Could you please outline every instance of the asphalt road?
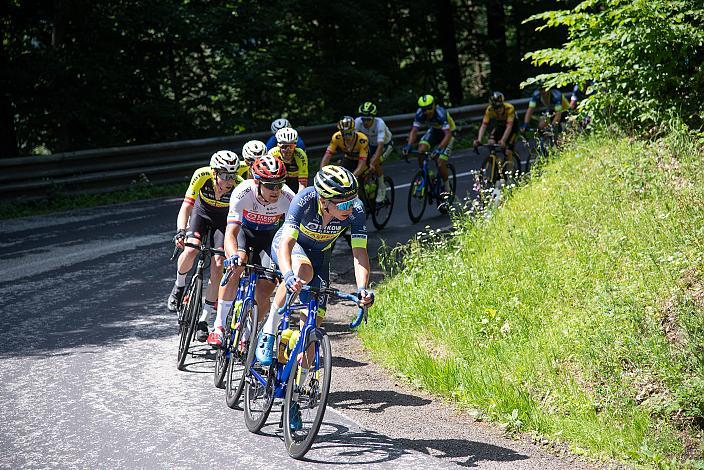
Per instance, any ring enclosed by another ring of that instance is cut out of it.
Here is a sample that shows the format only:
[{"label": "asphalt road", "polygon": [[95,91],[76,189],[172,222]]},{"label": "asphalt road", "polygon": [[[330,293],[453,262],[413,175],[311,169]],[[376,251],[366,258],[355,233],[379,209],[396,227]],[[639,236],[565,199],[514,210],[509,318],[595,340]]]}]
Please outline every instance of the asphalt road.
[{"label": "asphalt road", "polygon": [[[175,366],[177,334],[175,316],[165,310],[165,301],[174,279],[175,265],[168,261],[180,198],[137,202],[3,222],[0,262],[0,309],[3,327],[0,331],[0,468],[188,468],[276,464],[292,468],[358,464],[373,468],[444,468],[450,464],[414,449],[408,442],[398,442],[363,428],[331,407],[317,441],[308,455],[309,462],[295,462],[285,454],[275,406],[264,436],[250,434],[243,425],[241,412],[227,409],[222,390],[212,387],[212,354],[206,346],[197,347],[186,372],[178,372]],[[426,225],[436,228],[448,225],[448,218],[430,206],[420,224],[410,225],[405,206],[408,185],[416,165],[396,162],[385,167],[397,184],[397,202],[391,222],[381,234],[370,225],[370,251],[373,256],[383,239],[389,245],[407,240]],[[478,166],[479,158],[466,152],[451,159],[459,171],[458,193],[466,193],[470,188],[469,170]],[[348,255],[334,263],[348,269],[352,264]]]}]

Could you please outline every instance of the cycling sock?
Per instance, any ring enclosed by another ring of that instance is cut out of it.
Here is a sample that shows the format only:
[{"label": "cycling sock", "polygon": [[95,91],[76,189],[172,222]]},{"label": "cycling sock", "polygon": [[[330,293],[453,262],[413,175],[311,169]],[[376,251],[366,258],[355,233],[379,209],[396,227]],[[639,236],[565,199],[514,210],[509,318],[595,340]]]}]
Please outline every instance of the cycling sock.
[{"label": "cycling sock", "polygon": [[[299,369],[299,374],[297,383],[299,387],[300,388],[304,387],[306,383],[308,372],[309,374],[309,369],[301,367],[303,368]],[[295,398],[297,399],[299,394],[295,394]]]},{"label": "cycling sock", "polygon": [[199,320],[201,322],[205,322],[210,323],[216,311],[215,302],[213,302],[206,300],[203,306],[203,310],[201,316]]},{"label": "cycling sock", "polygon": [[444,181],[444,190],[447,192],[451,192],[451,188],[450,186],[449,179]]},{"label": "cycling sock", "polygon": [[187,273],[181,273],[177,271],[177,275],[175,285],[177,287],[185,287],[186,283],[186,279]]},{"label": "cycling sock", "polygon": [[263,328],[263,334],[269,334],[274,335],[277,327],[279,323],[282,316],[278,314],[278,310],[282,307],[275,304],[277,303],[272,302],[270,307],[270,311],[267,317],[265,324]]},{"label": "cycling sock", "polygon": [[225,328],[225,323],[226,315],[230,308],[233,303],[233,301],[220,300],[218,301],[216,318],[214,324],[214,328],[219,326]]}]

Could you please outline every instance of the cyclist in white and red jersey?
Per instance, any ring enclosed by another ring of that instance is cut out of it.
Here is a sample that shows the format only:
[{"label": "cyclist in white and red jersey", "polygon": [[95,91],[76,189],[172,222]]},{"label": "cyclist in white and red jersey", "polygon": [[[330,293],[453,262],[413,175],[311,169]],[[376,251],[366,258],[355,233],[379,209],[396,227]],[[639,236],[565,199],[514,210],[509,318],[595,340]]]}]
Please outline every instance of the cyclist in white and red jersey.
[{"label": "cyclist in white and red jersey", "polygon": [[[288,210],[294,195],[291,189],[284,184],[286,177],[286,169],[283,161],[270,155],[266,155],[255,160],[251,168],[253,178],[245,181],[236,187],[230,199],[230,205],[225,236],[226,268],[234,271],[227,285],[220,288],[215,327],[208,337],[208,343],[217,347],[222,345],[225,320],[234,299],[242,270],[241,263],[252,263],[270,267],[271,261],[269,254],[274,236]],[[261,317],[269,310],[270,297],[275,287],[273,279],[263,279],[258,282],[255,296]],[[253,259],[247,260],[247,250],[250,246],[253,250]]]}]

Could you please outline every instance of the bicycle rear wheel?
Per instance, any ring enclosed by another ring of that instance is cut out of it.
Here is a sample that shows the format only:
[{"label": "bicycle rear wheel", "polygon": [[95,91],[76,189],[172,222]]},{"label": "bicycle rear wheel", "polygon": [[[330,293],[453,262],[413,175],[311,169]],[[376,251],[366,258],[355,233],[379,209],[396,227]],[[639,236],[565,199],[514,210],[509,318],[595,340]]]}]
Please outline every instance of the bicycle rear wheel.
[{"label": "bicycle rear wheel", "polygon": [[421,218],[425,210],[428,201],[427,198],[428,185],[421,170],[418,170],[411,181],[408,196],[408,212],[410,220],[414,223],[417,223]]},{"label": "bicycle rear wheel", "polygon": [[244,406],[244,417],[246,426],[249,431],[257,434],[265,424],[271,410],[274,399],[274,386],[276,370],[276,361],[259,372],[266,378],[266,384],[262,384],[258,379],[247,372],[249,367],[255,367],[255,353],[257,346],[258,333],[257,336],[253,336],[249,345],[245,369]]},{"label": "bicycle rear wheel", "polygon": [[[237,408],[245,384],[246,372],[246,365],[249,364],[248,358],[249,352],[249,345],[253,338],[256,338],[257,332],[257,323],[258,317],[257,313],[256,302],[254,304],[247,302],[240,316],[240,321],[234,331],[234,338],[227,367],[226,382],[226,402],[227,406],[233,409]],[[236,315],[240,315],[239,311]]]},{"label": "bicycle rear wheel", "polygon": [[188,298],[188,302],[182,304],[179,314],[179,342],[177,360],[177,370],[183,370],[189,347],[194,334],[198,317],[201,309],[202,281],[201,277],[197,277],[192,282],[187,292]]},{"label": "bicycle rear wheel", "polygon": [[331,380],[332,362],[331,344],[326,333],[319,339],[310,334],[307,341],[304,355],[308,354],[313,355],[311,351],[315,351],[317,357],[315,366],[310,368],[305,378],[301,377],[301,365],[297,361],[293,366],[287,385],[284,401],[284,440],[287,451],[292,458],[301,459],[308,451],[316,438],[325,414]]},{"label": "bicycle rear wheel", "polygon": [[384,201],[377,203],[376,202],[371,205],[372,209],[371,213],[374,226],[379,230],[383,229],[388,222],[391,216],[395,199],[395,190],[393,180],[388,176],[384,176],[384,183],[386,190]]}]

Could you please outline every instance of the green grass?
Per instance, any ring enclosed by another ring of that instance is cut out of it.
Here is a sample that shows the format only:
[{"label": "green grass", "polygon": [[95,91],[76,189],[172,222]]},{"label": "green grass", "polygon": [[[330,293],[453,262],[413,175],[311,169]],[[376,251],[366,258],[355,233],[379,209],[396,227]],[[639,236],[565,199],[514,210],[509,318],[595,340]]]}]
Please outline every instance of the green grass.
[{"label": "green grass", "polygon": [[17,201],[0,203],[0,220],[35,215],[40,215],[63,211],[146,199],[169,196],[181,196],[186,188],[187,182],[157,185],[142,185],[126,190],[93,195],[63,195],[59,192],[48,199],[24,201]]},{"label": "green grass", "polygon": [[459,406],[480,410],[489,418],[506,424],[509,431],[525,431],[569,443],[574,452],[652,466],[682,465],[702,468],[704,413],[704,157],[686,137],[672,136],[654,143],[609,137],[581,137],[543,167],[541,176],[516,189],[508,200],[489,218],[461,221],[459,234],[441,248],[411,247],[402,271],[379,285],[377,301],[361,337],[378,359],[407,376],[412,382],[455,401]]}]

